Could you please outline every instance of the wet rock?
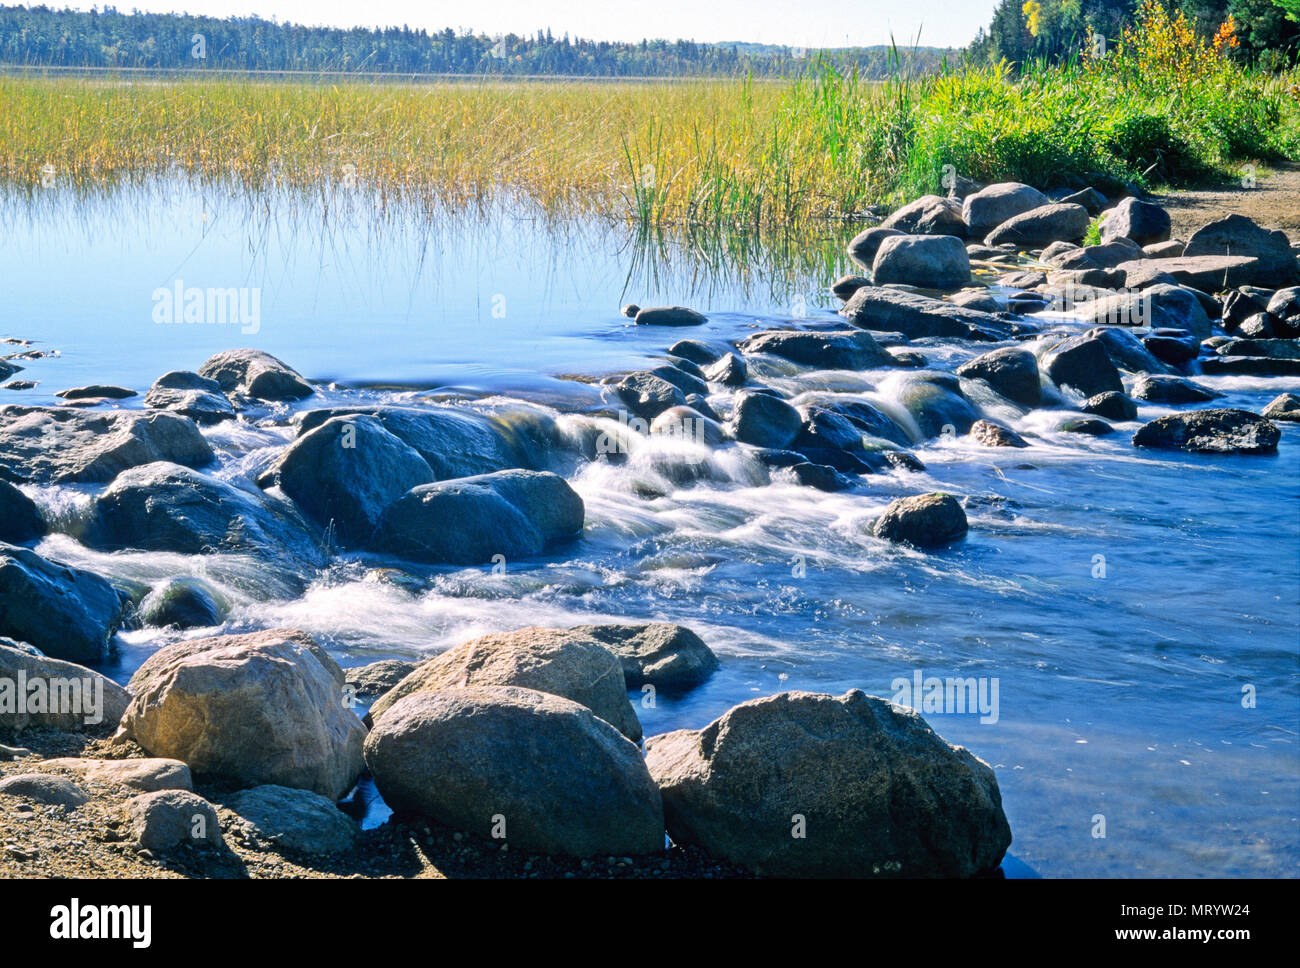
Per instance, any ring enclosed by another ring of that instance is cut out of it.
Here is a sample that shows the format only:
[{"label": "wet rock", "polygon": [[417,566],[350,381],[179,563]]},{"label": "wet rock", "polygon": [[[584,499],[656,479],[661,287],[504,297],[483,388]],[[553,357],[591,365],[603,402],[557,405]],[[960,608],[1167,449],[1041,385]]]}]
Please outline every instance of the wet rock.
[{"label": "wet rock", "polygon": [[[1274,288],[1294,285],[1300,275],[1297,266],[1297,258],[1285,233],[1263,229],[1250,218],[1232,213],[1224,218],[1213,221],[1199,229],[1189,239],[1184,253],[1185,257],[1252,257],[1255,263],[1242,267],[1239,281]],[[1200,286],[1196,286],[1211,292],[1216,290]],[[1227,284],[1240,284],[1235,281]]]},{"label": "wet rock", "polygon": [[43,536],[47,529],[45,522],[36,504],[16,486],[0,478],[0,541],[11,543],[23,543]]},{"label": "wet rock", "polygon": [[0,634],[31,644],[49,657],[78,662],[98,662],[107,656],[113,638],[130,604],[127,596],[99,575],[48,559],[26,548],[0,543]]},{"label": "wet rock", "polygon": [[857,428],[859,438],[863,435],[880,439],[906,447],[911,442],[905,431],[888,415],[865,401],[853,399],[835,399],[827,398],[823,401],[818,401],[823,408],[843,416]]},{"label": "wet rock", "polygon": [[797,483],[802,486],[810,487],[827,492],[836,492],[846,490],[853,486],[853,479],[830,465],[816,463],[806,460],[800,460],[789,468]]},{"label": "wet rock", "polygon": [[1281,360],[1293,360],[1300,359],[1300,340],[1294,339],[1234,339],[1217,346],[1215,351],[1218,355],[1226,357],[1263,357]]},{"label": "wet rock", "polygon": [[804,405],[798,408],[803,419],[801,430],[792,443],[790,448],[802,452],[812,448],[826,448],[850,451],[863,451],[862,433],[856,424],[837,412],[821,407]]},{"label": "wet rock", "polygon": [[1269,420],[1251,412],[1238,409],[1209,409],[1179,413],[1161,417],[1146,424],[1135,433],[1132,440],[1133,446],[1206,453],[1255,455],[1276,453],[1280,432]]},{"label": "wet rock", "polygon": [[1169,214],[1158,205],[1130,197],[1124,199],[1114,207],[1104,212],[1100,227],[1101,238],[1105,242],[1118,238],[1128,238],[1140,246],[1167,241],[1171,235],[1171,220]]},{"label": "wet rock", "polygon": [[531,627],[504,633],[490,634],[464,643],[418,665],[416,669],[373,705],[368,716],[372,723],[380,723],[397,702],[415,693],[474,687],[514,686],[559,696],[586,707],[634,741],[641,739],[641,726],[628,699],[621,659],[586,630]]},{"label": "wet rock", "polygon": [[669,349],[670,354],[690,361],[700,366],[704,366],[714,363],[722,357],[723,352],[697,340],[682,340],[673,344]]},{"label": "wet rock", "polygon": [[[25,650],[0,643],[0,683],[11,682],[14,693],[8,693],[5,685],[0,685],[0,728],[22,730],[32,726],[77,731],[106,724],[112,726],[120,720],[130,700],[130,695],[113,681],[86,667],[51,657],[32,654]],[[36,694],[29,689],[26,704],[20,704],[17,692],[20,677],[29,684],[39,681],[45,683],[47,701],[39,709],[32,700]],[[49,688],[57,683],[59,695],[64,696],[64,684],[79,683],[78,690],[67,689],[68,702],[49,703]]]},{"label": "wet rock", "polygon": [[994,313],[1001,312],[1003,307],[996,297],[987,289],[982,288],[978,289],[968,289],[957,292],[948,297],[950,301],[959,306],[983,312]]},{"label": "wet rock", "polygon": [[220,849],[225,845],[216,811],[208,801],[193,792],[181,790],[160,790],[138,795],[127,802],[126,811],[134,839],[140,846],[150,850],[166,851],[185,844],[193,846]]},{"label": "wet rock", "polygon": [[[646,764],[662,792],[667,829],[677,844],[698,844],[710,853],[765,875],[795,877],[967,877],[997,868],[1012,838],[993,770],[966,750],[946,743],[916,714],[854,689],[841,697],[794,691],[743,703],[701,730],[680,730],[649,739]],[[801,821],[803,836],[791,836]]]},{"label": "wet rock", "polygon": [[53,768],[70,770],[79,774],[89,782],[146,792],[172,789],[192,791],[192,777],[188,766],[179,760],[163,758],[133,758],[114,760],[86,758],[57,758],[44,761],[39,765],[41,769]]},{"label": "wet rock", "polygon": [[88,802],[89,796],[78,786],[65,778],[41,773],[23,773],[9,776],[0,780],[0,796],[20,797],[41,804],[60,806],[74,809]]},{"label": "wet rock", "polygon": [[892,359],[880,347],[869,333],[856,330],[817,332],[788,330],[763,332],[740,341],[739,348],[746,354],[767,353],[797,363],[822,369],[837,369],[858,370],[891,365]]},{"label": "wet rock", "polygon": [[358,698],[379,697],[393,688],[403,679],[416,669],[418,663],[399,660],[381,660],[364,666],[345,669],[345,684],[350,687]]},{"label": "wet rock", "polygon": [[1188,380],[1171,376],[1142,376],[1136,380],[1130,392],[1134,398],[1150,402],[1176,405],[1181,404],[1205,402],[1221,395],[1216,392],[1200,386]]},{"label": "wet rock", "polygon": [[1290,393],[1283,393],[1272,400],[1262,412],[1262,416],[1270,420],[1300,421],[1300,396]]},{"label": "wet rock", "polygon": [[1173,367],[1180,367],[1194,359],[1199,353],[1199,343],[1191,333],[1179,330],[1159,329],[1142,340],[1144,347],[1156,358]]},{"label": "wet rock", "polygon": [[110,481],[122,470],[159,461],[168,461],[195,468],[210,464],[216,456],[193,422],[173,413],[122,411],[100,412],[12,405],[0,407],[0,471],[11,480],[45,484],[56,483],[94,483]]},{"label": "wet rock", "polygon": [[880,244],[887,238],[907,234],[897,228],[878,227],[867,228],[853,238],[847,246],[847,251],[852,258],[865,268],[871,268]]},{"label": "wet rock", "polygon": [[955,370],[958,375],[965,378],[982,380],[1002,396],[1025,407],[1037,407],[1041,402],[1041,383],[1037,360],[1030,352],[1014,347],[1005,347],[979,356],[963,364]]},{"label": "wet rock", "polygon": [[[860,275],[843,275],[830,286],[832,294],[842,301],[846,301],[857,289],[871,284],[870,280]],[[866,260],[866,265],[871,265],[871,260]],[[900,235],[902,233],[890,233]],[[874,259],[874,252],[872,258]]]},{"label": "wet rock", "polygon": [[672,407],[685,405],[685,395],[679,387],[658,376],[648,372],[637,372],[624,377],[614,388],[614,392],[632,415],[650,421],[664,411]]},{"label": "wet rock", "polygon": [[931,337],[949,337],[990,341],[1002,340],[1012,335],[1012,328],[1006,321],[995,315],[961,307],[945,300],[885,287],[872,286],[859,289],[838,313],[862,329],[900,333],[910,340]]},{"label": "wet rock", "polygon": [[66,400],[95,399],[101,400],[106,399],[116,400],[129,398],[137,395],[137,391],[119,386],[107,385],[90,385],[56,392],[55,396]]},{"label": "wet rock", "polygon": [[924,549],[941,547],[963,539],[968,529],[967,518],[959,501],[950,494],[934,493],[898,499],[892,502],[875,524],[874,532],[877,537],[897,543],[905,543]]},{"label": "wet rock", "polygon": [[246,634],[188,640],[164,647],[148,658],[127,684],[133,697],[122,719],[121,732],[153,756],[180,759],[198,775],[210,775],[243,785],[271,783],[308,789],[337,801],[350,791],[362,769],[361,748],[366,728],[344,702],[344,675],[332,658],[304,632],[280,629]]},{"label": "wet rock", "polygon": [[663,813],[659,795],[636,746],[584,706],[557,696],[518,687],[475,688],[413,694],[392,707],[366,739],[365,757],[381,796],[394,809],[418,812],[452,828],[485,836],[502,832],[508,844],[543,853],[578,856],[648,854],[663,850]]},{"label": "wet rock", "polygon": [[1149,373],[1164,374],[1169,372],[1169,368],[1152,355],[1140,339],[1126,329],[1110,327],[1097,327],[1086,332],[1085,336],[1101,340],[1110,358],[1117,366],[1134,373]]},{"label": "wet rock", "polygon": [[656,367],[647,372],[677,387],[685,395],[697,394],[703,396],[709,394],[709,388],[703,375],[697,376],[692,373],[692,369],[699,373],[699,368],[684,360],[685,365],[674,364]]},{"label": "wet rock", "polygon": [[216,381],[225,394],[235,394],[261,401],[293,401],[312,396],[315,391],[301,375],[278,359],[262,351],[246,348],[221,352],[209,358],[198,370],[199,376]]},{"label": "wet rock", "polygon": [[637,325],[670,326],[674,327],[703,325],[707,320],[707,316],[689,308],[678,306],[669,307],[653,307],[640,309],[634,318]]},{"label": "wet rock", "polygon": [[[1088,398],[1080,408],[1083,412],[1116,421],[1128,421],[1135,420],[1137,416],[1137,408],[1133,400],[1121,392],[1113,391],[1108,391]],[[1107,433],[1111,428],[1107,427]]]},{"label": "wet rock", "polygon": [[1101,339],[1087,336],[1069,338],[1048,349],[1042,359],[1044,371],[1058,387],[1071,387],[1086,398],[1107,391],[1123,391],[1123,386],[1119,373],[1107,352],[1106,345]]},{"label": "wet rock", "polygon": [[1079,205],[1058,203],[1038,207],[1010,218],[991,231],[984,241],[989,245],[1012,243],[1024,247],[1042,247],[1059,240],[1077,242],[1083,238],[1089,226],[1089,216],[1086,209]]},{"label": "wet rock", "polygon": [[81,537],[89,547],[109,551],[136,549],[196,555],[218,552],[249,554],[264,560],[284,563],[300,572],[322,565],[326,557],[311,532],[289,504],[177,464],[160,462],[123,471],[94,503]]},{"label": "wet rock", "polygon": [[1013,217],[1050,204],[1051,200],[1041,192],[1030,186],[1015,182],[1004,182],[991,185],[965,198],[962,213],[971,237],[982,238]]},{"label": "wet rock", "polygon": [[151,591],[139,605],[139,615],[141,622],[147,626],[158,627],[173,627],[184,630],[217,626],[223,622],[225,611],[210,586],[199,579],[186,577],[170,579]]},{"label": "wet rock", "polygon": [[391,553],[412,561],[470,565],[491,561],[498,555],[507,560],[536,555],[553,542],[577,536],[584,527],[584,503],[563,478],[548,472],[512,470],[418,486],[387,507],[371,541],[371,549]]},{"label": "wet rock", "polygon": [[946,432],[964,436],[980,415],[961,394],[959,382],[951,374],[919,373],[909,378],[903,385],[898,394],[899,403],[906,409],[919,429],[922,439],[937,437]]},{"label": "wet rock", "polygon": [[980,419],[973,424],[970,432],[973,439],[984,446],[993,447],[1007,447],[1022,448],[1028,446],[1027,442],[1018,434],[1006,427],[988,420]]},{"label": "wet rock", "polygon": [[280,488],[318,525],[333,528],[342,546],[357,547],[367,544],[386,508],[412,488],[435,480],[434,472],[417,450],[387,431],[376,418],[367,416],[345,416],[332,419],[296,439],[275,464]]},{"label": "wet rock", "polygon": [[1283,358],[1253,357],[1233,357],[1229,356],[1202,360],[1200,365],[1203,373],[1207,375],[1295,376],[1300,376],[1300,360]]},{"label": "wet rock", "polygon": [[722,446],[727,440],[727,434],[721,425],[711,418],[705,416],[690,406],[675,407],[663,412],[652,421],[649,430],[650,435],[656,437],[668,437],[703,446],[714,447]]},{"label": "wet rock", "polygon": [[1070,433],[1099,437],[1108,435],[1114,432],[1114,428],[1102,419],[1072,418],[1064,421],[1057,428],[1059,432]]},{"label": "wet rock", "polygon": [[669,623],[581,625],[569,631],[593,638],[614,654],[621,661],[627,688],[638,689],[647,684],[670,691],[690,689],[707,680],[718,668],[718,659],[700,637],[686,627]]},{"label": "wet rock", "polygon": [[934,195],[926,195],[894,212],[881,223],[881,228],[896,230],[906,234],[957,236],[963,240],[967,235],[967,227],[962,217],[962,204],[956,200]]},{"label": "wet rock", "polygon": [[151,409],[172,411],[189,418],[200,424],[208,425],[235,418],[236,414],[233,405],[221,390],[221,385],[215,380],[211,380],[189,371],[172,371],[160,377],[151,387],[144,398],[145,407]]},{"label": "wet rock", "polygon": [[879,247],[872,266],[873,280],[877,286],[896,283],[940,290],[953,290],[969,284],[971,279],[969,258],[960,239],[947,235],[901,235],[884,239]]},{"label": "wet rock", "polygon": [[260,837],[292,851],[317,855],[351,851],[360,833],[357,823],[338,809],[334,802],[311,791],[270,784],[265,784],[238,792],[226,798],[223,805],[247,821]]},{"label": "wet rock", "polygon": [[727,386],[741,386],[748,380],[748,368],[743,358],[733,353],[728,353],[715,363],[706,368],[704,372],[709,381]]}]

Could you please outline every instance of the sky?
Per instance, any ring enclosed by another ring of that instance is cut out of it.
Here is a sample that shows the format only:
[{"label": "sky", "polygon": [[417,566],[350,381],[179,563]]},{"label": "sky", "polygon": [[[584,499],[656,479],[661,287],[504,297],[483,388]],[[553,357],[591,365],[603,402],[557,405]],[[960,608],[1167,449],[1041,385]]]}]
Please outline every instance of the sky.
[{"label": "sky", "polygon": [[[253,15],[315,26],[408,26],[442,30],[446,26],[491,35],[503,33],[529,34],[548,27],[554,34],[614,41],[638,41],[644,38],[688,39],[703,42],[740,41],[808,47],[864,46],[889,43],[891,35],[902,46],[919,42],[922,46],[960,47],[970,43],[979,27],[988,25],[997,0],[640,0],[474,0],[468,3],[429,2],[425,0],[371,0],[361,5],[352,0],[116,0],[120,11],[185,12],[219,17]],[[93,4],[66,0],[45,0],[50,6],[89,9]],[[13,4],[33,0],[6,0]]]}]

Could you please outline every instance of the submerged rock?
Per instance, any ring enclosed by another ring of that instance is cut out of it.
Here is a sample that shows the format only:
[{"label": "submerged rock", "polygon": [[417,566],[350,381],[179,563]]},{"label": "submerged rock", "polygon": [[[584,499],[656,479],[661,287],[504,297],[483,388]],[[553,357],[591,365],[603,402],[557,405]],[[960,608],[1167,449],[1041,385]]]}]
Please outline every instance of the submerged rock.
[{"label": "submerged rock", "polygon": [[907,378],[898,393],[898,401],[912,417],[923,439],[933,438],[945,433],[965,435],[980,415],[961,394],[960,386],[956,378],[947,373],[918,373]]},{"label": "submerged rock", "polygon": [[155,588],[144,598],[139,607],[139,618],[146,626],[163,627],[174,627],[183,630],[221,625],[224,618],[224,609],[211,588],[200,579],[186,577],[172,579]]},{"label": "submerged rock", "polygon": [[127,684],[133,697],[122,719],[121,731],[151,755],[182,760],[197,774],[214,776],[243,785],[270,783],[309,789],[336,801],[350,791],[362,769],[361,747],[366,728],[344,702],[344,675],[332,658],[304,632],[281,629],[189,640],[166,646],[148,658]]},{"label": "submerged rock", "polygon": [[538,554],[552,542],[577,536],[584,526],[584,503],[563,478],[548,472],[512,470],[417,486],[386,508],[371,541],[371,549],[388,552],[412,561],[470,565],[492,561],[498,554],[506,560]]},{"label": "submerged rock", "polygon": [[[66,730],[82,730],[103,725],[113,726],[122,718],[131,697],[121,686],[101,674],[83,666],[51,657],[33,654],[0,642],[0,727],[21,730],[30,727],[45,727]],[[20,705],[16,691],[20,674],[29,683],[40,681],[46,684],[46,701],[37,706],[29,692],[26,702]],[[70,700],[79,696],[79,701],[66,703],[49,702],[49,689],[56,683],[61,695],[63,684],[79,683],[79,692],[68,691]],[[15,692],[7,694],[4,681],[12,682]]]},{"label": "submerged rock", "polygon": [[456,829],[498,838],[527,850],[576,856],[649,854],[663,850],[663,811],[659,795],[637,747],[588,708],[558,696],[516,687],[476,687],[410,695],[394,705],[366,738],[365,757],[381,796],[393,809],[413,811]]},{"label": "submerged rock", "polygon": [[130,605],[129,598],[99,575],[48,559],[26,548],[0,543],[0,634],[29,643],[51,658],[80,662],[98,662],[107,656],[112,640]]},{"label": "submerged rock", "polygon": [[39,483],[96,483],[109,481],[126,469],[164,460],[194,468],[213,463],[215,455],[193,421],[172,413],[121,411],[101,412],[11,405],[0,407],[0,470],[11,480]]},{"label": "submerged rock", "polygon": [[680,690],[693,688],[709,678],[719,666],[717,658],[699,636],[683,626],[667,623],[580,625],[569,631],[596,639],[621,660],[627,688],[638,689],[647,684],[667,690]]},{"label": "submerged rock", "polygon": [[980,419],[973,424],[970,432],[973,439],[984,446],[1022,448],[1028,446],[1027,442],[1016,432],[1006,427],[991,421]]},{"label": "submerged rock", "polygon": [[199,376],[215,381],[225,394],[237,394],[261,401],[293,401],[312,396],[316,392],[301,375],[278,359],[262,351],[246,348],[220,352],[207,360],[198,370]]},{"label": "submerged rock", "polygon": [[1280,432],[1270,420],[1250,412],[1238,409],[1206,409],[1163,416],[1146,424],[1135,433],[1132,441],[1134,446],[1208,453],[1253,455],[1276,453]]},{"label": "submerged rock", "polygon": [[86,399],[105,400],[116,400],[129,398],[137,395],[137,391],[124,387],[109,385],[89,385],[56,392],[55,397],[67,400],[82,400]]},{"label": "submerged rock", "polygon": [[854,689],[841,697],[794,691],[743,703],[701,730],[680,730],[648,739],[646,763],[661,791],[667,828],[675,843],[699,845],[712,856],[746,866],[759,874],[790,877],[967,877],[996,869],[1012,839],[993,769],[964,749],[947,744],[917,715]]},{"label": "submerged rock", "polygon": [[588,708],[633,741],[641,739],[641,726],[628,699],[621,660],[598,639],[585,630],[530,627],[506,633],[493,634],[470,640],[418,665],[414,671],[372,705],[368,719],[378,724],[394,704],[413,693],[472,687],[515,686],[560,696]]},{"label": "submerged rock", "polygon": [[937,548],[960,540],[968,530],[967,518],[960,502],[949,494],[933,493],[900,499],[891,503],[873,527],[876,536],[897,543],[906,543],[919,548]]}]

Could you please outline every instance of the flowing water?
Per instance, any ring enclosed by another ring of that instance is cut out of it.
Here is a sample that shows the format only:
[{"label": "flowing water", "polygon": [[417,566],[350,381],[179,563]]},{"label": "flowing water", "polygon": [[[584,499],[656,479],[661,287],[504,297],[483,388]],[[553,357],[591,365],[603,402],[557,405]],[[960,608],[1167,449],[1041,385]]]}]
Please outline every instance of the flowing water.
[{"label": "flowing water", "polygon": [[[229,629],[292,625],[321,636],[344,665],[431,654],[486,631],[633,619],[677,621],[698,631],[723,660],[714,678],[685,696],[632,697],[647,734],[703,725],[740,701],[789,689],[894,695],[915,676],[974,677],[997,688],[995,714],[926,712],[933,728],[995,766],[1014,839],[1005,869],[1010,876],[1293,876],[1300,861],[1300,424],[1283,424],[1278,457],[1213,457],[1135,450],[1128,441],[1136,422],[1103,439],[1054,432],[1062,410],[1021,412],[968,382],[963,388],[991,415],[1032,438],[1029,449],[987,448],[956,436],[914,442],[926,471],[867,475],[855,489],[833,494],[799,486],[732,447],[710,452],[686,441],[633,437],[625,463],[581,460],[577,442],[607,424],[610,396],[592,378],[662,363],[668,346],[683,336],[726,341],[771,326],[840,324],[825,285],[851,267],[840,253],[851,226],[792,240],[647,239],[603,222],[554,223],[500,211],[432,221],[302,200],[261,206],[176,185],[89,198],[50,193],[0,203],[0,263],[6,288],[0,336],[24,337],[52,355],[24,362],[35,389],[4,394],[3,402],[52,402],[52,391],[93,381],[144,389],[165,370],[196,368],[211,352],[246,345],[270,351],[325,387],[320,398],[266,416],[329,403],[430,398],[554,423],[573,448],[554,461],[587,503],[584,536],[549,555],[497,568],[403,568],[418,580],[401,585],[375,580],[376,556],[344,555],[300,590],[253,560],[89,551],[62,534],[43,540],[41,553],[115,577],[154,581],[184,573],[205,574],[234,602]],[[938,489],[966,496],[971,532],[962,544],[924,554],[872,538],[868,524],[895,497]],[[906,371],[823,372],[759,362],[751,374],[786,392],[863,398],[894,414]],[[257,323],[155,323],[156,290],[184,286],[258,290]],[[274,420],[206,428],[226,478],[254,473],[292,437]],[[1226,395],[1217,405],[1258,409],[1279,392],[1300,390],[1297,378],[1197,377]],[[710,315],[706,327],[688,331],[635,327],[618,310],[623,302],[690,305]],[[128,631],[107,671],[121,681],[174,632]],[[926,340],[917,348],[935,369],[949,370],[990,346]],[[26,489],[61,515],[76,516],[97,487]],[[1171,408],[1141,405],[1143,422]]]}]

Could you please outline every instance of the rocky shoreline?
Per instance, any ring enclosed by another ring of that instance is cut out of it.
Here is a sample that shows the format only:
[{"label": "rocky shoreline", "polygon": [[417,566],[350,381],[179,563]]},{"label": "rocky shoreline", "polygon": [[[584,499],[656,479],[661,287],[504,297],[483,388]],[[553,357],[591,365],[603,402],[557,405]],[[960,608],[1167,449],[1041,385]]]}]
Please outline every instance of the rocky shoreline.
[{"label": "rocky shoreline", "polygon": [[[854,237],[847,250],[866,272],[835,281],[842,322],[798,320],[730,342],[694,336],[674,341],[662,366],[605,379],[592,406],[570,414],[515,399],[339,401],[266,352],[234,349],[158,379],[133,410],[134,388],[89,385],[61,392],[62,406],[0,406],[0,874],[8,876],[612,876],[975,877],[995,874],[1012,839],[993,769],[966,750],[944,742],[918,715],[856,690],[842,696],[792,691],[742,702],[703,728],[644,737],[635,703],[699,687],[725,662],[690,628],[661,622],[518,629],[474,638],[419,664],[388,660],[345,671],[318,640],[296,628],[224,628],[231,608],[219,584],[192,573],[144,583],[68,565],[47,552],[51,535],[103,554],[152,552],[221,561],[254,560],[268,573],[266,595],[295,595],[340,557],[368,565],[374,580],[406,586],[445,566],[499,567],[570,548],[587,526],[586,505],[569,481],[578,466],[648,461],[643,496],[704,482],[782,483],[850,494],[864,478],[891,474],[901,493],[869,526],[882,546],[938,555],[970,530],[962,495],[908,490],[907,477],[925,469],[913,449],[933,439],[968,437],[980,446],[1026,449],[1125,432],[1136,452],[1260,457],[1277,454],[1285,423],[1300,420],[1300,396],[1283,392],[1259,412],[1212,405],[1221,394],[1198,376],[1300,377],[1300,287],[1295,244],[1237,215],[1215,221],[1179,242],[1159,205],[1085,189],[1056,194],[1009,182],[919,199]],[[170,627],[175,634],[121,686],[87,668],[111,656],[119,630]],[[396,815],[366,832],[340,806],[365,775]],[[626,307],[634,325],[708,330],[708,316],[684,307]],[[783,378],[823,372],[820,387],[859,387],[862,373],[893,392],[878,405],[829,389],[783,392]],[[235,452],[220,434],[233,425],[265,433],[263,446]],[[63,487],[86,496],[56,515],[45,493]],[[1168,411],[1139,422],[1139,404]]]}]

